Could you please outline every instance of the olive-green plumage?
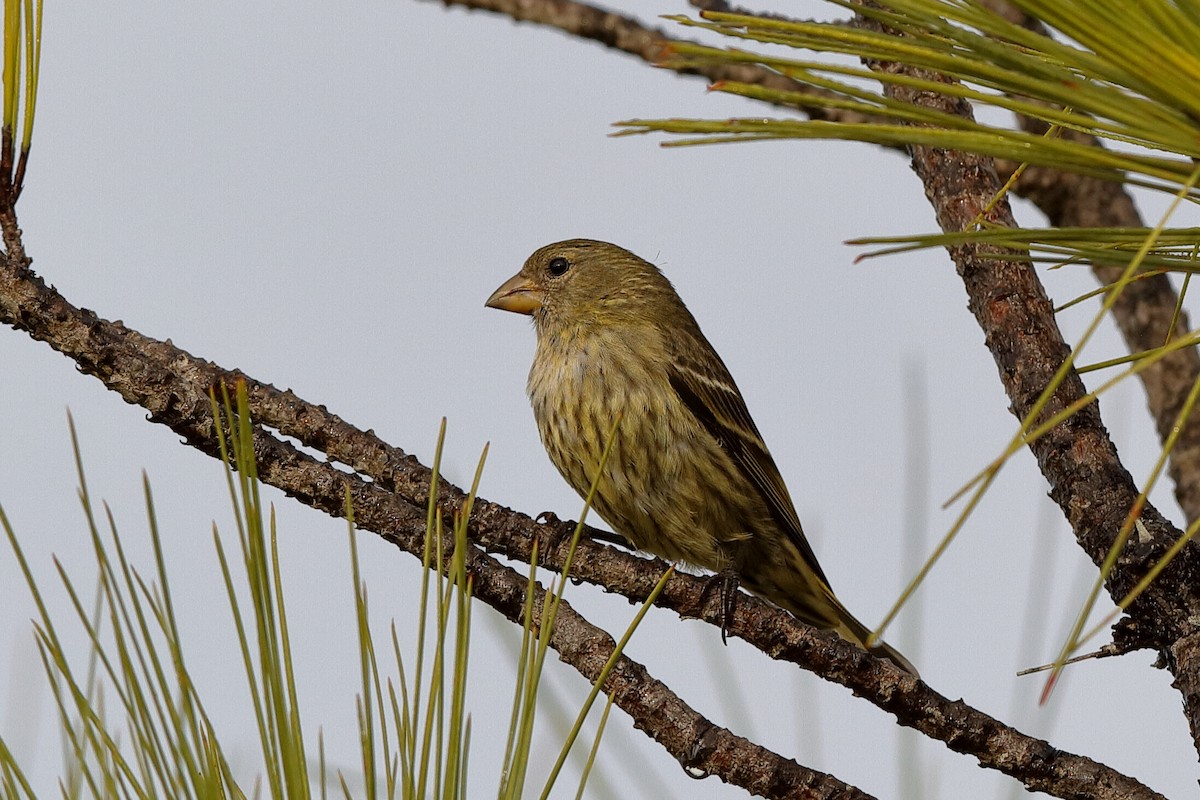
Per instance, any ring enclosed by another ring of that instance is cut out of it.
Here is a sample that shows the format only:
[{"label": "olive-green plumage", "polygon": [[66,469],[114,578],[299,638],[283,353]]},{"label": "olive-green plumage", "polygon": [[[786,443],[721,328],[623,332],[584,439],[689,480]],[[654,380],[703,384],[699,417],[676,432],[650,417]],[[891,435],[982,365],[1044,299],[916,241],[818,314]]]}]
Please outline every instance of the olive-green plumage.
[{"label": "olive-green plumage", "polygon": [[[835,632],[863,647],[870,632],[837,601],[805,537],[788,491],[727,369],[668,280],[654,265],[615,245],[591,240],[571,240],[545,246],[531,255],[520,272],[494,292],[487,305],[533,315],[538,345],[528,381],[528,390],[542,441],[552,462],[575,490],[585,496],[595,479],[610,430],[620,415],[612,449],[593,501],[598,514],[638,549],[717,572],[734,570],[745,587],[791,612],[806,623]],[[912,664],[882,642],[871,650],[915,674]]]}]

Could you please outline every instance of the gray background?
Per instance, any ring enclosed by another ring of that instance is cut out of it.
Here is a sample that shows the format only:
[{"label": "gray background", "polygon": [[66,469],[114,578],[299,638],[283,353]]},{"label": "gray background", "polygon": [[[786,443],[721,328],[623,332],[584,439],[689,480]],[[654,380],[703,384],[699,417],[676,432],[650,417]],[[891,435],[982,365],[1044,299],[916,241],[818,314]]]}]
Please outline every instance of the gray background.
[{"label": "gray background", "polygon": [[[492,442],[481,494],[515,508],[575,518],[581,505],[543,456],[523,390],[535,336],[523,319],[482,308],[483,299],[540,244],[577,235],[614,241],[662,265],[735,375],[793,493],[802,519],[842,600],[870,625],[881,618],[914,568],[902,564],[902,536],[915,524],[930,549],[958,513],[939,505],[1007,443],[1015,424],[951,263],[941,251],[856,264],[847,237],[933,230],[935,221],[904,158],[863,145],[806,142],[664,150],[650,137],[607,139],[610,122],[629,117],[763,115],[763,109],[552,31],[408,0],[356,4],[225,2],[194,5],[138,2],[48,4],[35,149],[20,213],[34,267],[76,304],[308,398],[430,461],[440,417],[448,417],[447,474],[466,483],[484,442]],[[1145,652],[1073,668],[1048,709],[1035,707],[1041,679],[1013,677],[1017,668],[1051,660],[1095,573],[1072,541],[1028,453],[1015,456],[917,598],[889,633],[937,689],[1179,795],[1194,787],[1196,760],[1170,679]],[[252,771],[259,753],[211,541],[212,520],[232,544],[233,524],[220,468],[43,345],[10,330],[0,332],[0,499],[69,631],[71,618],[51,563],[52,553],[86,587],[95,571],[75,493],[65,409],[74,412],[94,495],[109,500],[135,562],[150,570],[139,471],[152,479],[190,665],[238,769]],[[840,688],[767,659],[734,639],[723,649],[713,628],[654,610],[628,650],[713,721],[882,797],[897,796],[897,743],[916,744],[928,797],[1011,792],[1011,782],[892,724],[889,717]],[[322,724],[332,763],[357,769],[353,695],[358,683],[345,526],[266,489],[276,507],[308,737]],[[0,551],[0,728],[48,796],[61,762],[52,709],[30,632],[31,604],[7,548]],[[473,796],[490,796],[498,769],[497,733],[507,722],[514,631],[481,606],[472,654]],[[616,710],[600,754],[600,773],[625,797],[740,797],[715,779],[692,783]],[[359,540],[379,632],[394,614],[405,642],[420,571],[417,562],[364,533]],[[1139,388],[1118,390],[1102,407],[1127,464],[1141,482],[1158,452]],[[569,599],[596,622],[620,630],[634,612],[622,599],[571,586]],[[551,662],[549,690],[574,710],[587,686],[572,670]],[[1045,275],[1058,302],[1094,287],[1089,275],[1074,267]],[[1083,362],[1123,352],[1108,323]],[[1068,336],[1077,336],[1096,308],[1093,302],[1062,315]],[[640,13],[678,13],[683,3],[629,4]],[[561,735],[546,721],[538,744],[552,754]],[[824,4],[788,5],[796,16],[829,14]],[[1153,497],[1166,514],[1181,516],[1167,492]],[[1143,207],[1151,218],[1164,202],[1150,197]]]}]

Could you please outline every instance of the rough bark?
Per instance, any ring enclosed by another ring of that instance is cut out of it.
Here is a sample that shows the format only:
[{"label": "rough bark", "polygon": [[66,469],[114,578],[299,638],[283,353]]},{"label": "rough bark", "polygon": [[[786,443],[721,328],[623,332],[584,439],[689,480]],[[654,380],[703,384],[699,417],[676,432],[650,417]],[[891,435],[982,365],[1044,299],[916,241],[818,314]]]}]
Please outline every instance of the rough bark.
[{"label": "rough bark", "polygon": [[[1029,445],[1081,547],[1097,565],[1103,562],[1128,516],[1138,513],[1146,533],[1130,539],[1105,583],[1114,599],[1123,598],[1183,534],[1148,503],[1136,509],[1139,490],[1124,467],[1093,403]],[[982,330],[1017,419],[1026,418],[1071,351],[1058,328],[1053,308],[1031,263],[1012,251],[1002,260],[997,249],[972,244],[947,248],[968,293],[968,305]],[[1195,690],[1200,669],[1200,650],[1178,645],[1195,637],[1200,626],[1200,547],[1194,542],[1185,547],[1129,610],[1130,622],[1121,629],[1127,643],[1171,653],[1167,661],[1184,696],[1185,712],[1196,747],[1200,749],[1200,707]],[[967,229],[999,193],[1002,185],[991,158],[916,145],[911,148],[913,169],[921,180],[942,229],[951,233]],[[969,118],[974,114],[969,104],[960,98],[888,84],[885,90],[894,99]],[[1038,419],[1039,423],[1087,394],[1077,373],[1071,368]],[[867,61],[870,69],[949,83],[945,76],[893,62]],[[1007,201],[997,202],[984,219],[998,226],[1017,228]],[[869,29],[884,30],[875,20],[860,15],[859,24]]]}]

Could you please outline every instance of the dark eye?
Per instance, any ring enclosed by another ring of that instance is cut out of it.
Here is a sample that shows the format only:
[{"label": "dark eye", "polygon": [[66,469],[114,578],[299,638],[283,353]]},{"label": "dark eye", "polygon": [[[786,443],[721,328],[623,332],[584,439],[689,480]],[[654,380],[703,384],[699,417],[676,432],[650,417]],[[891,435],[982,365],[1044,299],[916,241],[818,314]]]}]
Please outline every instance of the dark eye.
[{"label": "dark eye", "polygon": [[570,265],[567,259],[563,257],[555,257],[549,261],[547,268],[550,274],[555,277],[561,276],[568,270]]}]

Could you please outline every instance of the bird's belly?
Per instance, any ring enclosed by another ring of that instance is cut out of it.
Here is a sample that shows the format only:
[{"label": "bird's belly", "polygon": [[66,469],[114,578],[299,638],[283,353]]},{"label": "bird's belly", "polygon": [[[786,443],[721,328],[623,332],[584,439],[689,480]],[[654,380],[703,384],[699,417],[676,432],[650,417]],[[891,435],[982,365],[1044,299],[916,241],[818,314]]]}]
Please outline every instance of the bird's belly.
[{"label": "bird's belly", "polygon": [[618,372],[597,358],[583,363],[562,358],[556,370],[531,371],[529,391],[542,439],[550,458],[570,485],[585,498],[596,478],[608,439],[613,441],[593,499],[593,507],[613,529],[641,549],[672,561],[680,561],[716,571],[731,566],[731,544],[746,539],[766,522],[768,514],[762,501],[715,440],[701,427],[661,375]]}]

